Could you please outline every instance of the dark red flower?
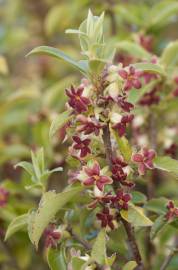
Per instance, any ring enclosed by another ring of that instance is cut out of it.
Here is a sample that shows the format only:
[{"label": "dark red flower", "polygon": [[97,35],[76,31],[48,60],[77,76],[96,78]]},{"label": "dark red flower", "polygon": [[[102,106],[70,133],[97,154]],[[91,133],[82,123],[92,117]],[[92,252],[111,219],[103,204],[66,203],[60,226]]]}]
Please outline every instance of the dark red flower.
[{"label": "dark red flower", "polygon": [[172,143],[169,147],[165,149],[165,154],[169,155],[173,158],[176,158],[177,151],[178,147],[178,145],[174,143]]},{"label": "dark red flower", "polygon": [[76,150],[80,150],[80,157],[82,158],[86,156],[86,155],[91,153],[91,151],[89,147],[90,141],[92,140],[88,139],[83,139],[85,140],[80,139],[78,136],[74,136],[72,137],[74,142],[73,147]]},{"label": "dark red flower", "polygon": [[2,207],[6,206],[9,196],[9,192],[5,189],[6,188],[0,187],[0,207]]},{"label": "dark red flower", "polygon": [[153,90],[148,93],[145,93],[139,102],[139,104],[145,106],[149,106],[153,104],[158,104],[160,100],[160,98],[157,94],[157,88],[154,88]]},{"label": "dark red flower", "polygon": [[112,201],[113,205],[120,210],[128,210],[128,203],[131,199],[131,195],[127,193],[124,193],[124,191],[120,189],[120,191],[119,189],[114,197],[113,195]]},{"label": "dark red flower", "polygon": [[111,214],[110,213],[109,208],[105,207],[102,211],[102,212],[96,214],[97,218],[101,221],[101,226],[105,228],[108,226],[112,229],[110,230],[114,230],[114,225],[113,220],[114,222],[114,216]]},{"label": "dark red flower", "polygon": [[134,115],[132,114],[128,115],[126,115],[121,118],[120,122],[117,123],[112,126],[114,130],[115,129],[117,130],[120,137],[121,137],[125,134],[127,125],[129,123],[131,123],[134,117]]},{"label": "dark red flower", "polygon": [[90,100],[86,97],[82,96],[84,88],[82,87],[75,89],[72,85],[70,90],[66,89],[66,93],[69,98],[68,104],[69,102],[69,104],[77,113],[86,112],[88,108],[89,103],[90,105]]},{"label": "dark red flower", "polygon": [[117,104],[126,112],[130,112],[134,107],[135,106],[131,103],[126,101],[126,96],[122,96],[120,94],[117,98]]},{"label": "dark red flower", "polygon": [[153,161],[154,158],[156,154],[154,150],[150,149],[149,151],[147,148],[143,148],[143,149],[140,153],[134,154],[133,153],[132,160],[136,163],[138,163],[138,171],[140,175],[144,175],[147,169],[152,169],[154,168]]},{"label": "dark red flower", "polygon": [[85,136],[86,135],[93,133],[97,136],[99,135],[100,130],[102,126],[97,120],[95,117],[87,117],[83,115],[79,115],[78,117],[77,115],[77,120],[80,121],[81,125],[77,127],[77,131],[80,132],[84,132]]},{"label": "dark red flower", "polygon": [[85,181],[84,179],[84,185],[89,186],[95,184],[97,184],[96,185],[100,191],[103,191],[103,189],[106,184],[110,184],[112,183],[112,179],[107,176],[101,175],[100,174],[100,167],[98,163],[98,162],[95,161],[92,168],[86,167],[84,168],[84,172],[88,175],[89,179],[88,177]]},{"label": "dark red flower", "polygon": [[132,88],[140,89],[142,85],[140,79],[140,75],[143,74],[139,71],[136,71],[134,67],[132,66],[130,66],[128,71],[127,71],[124,69],[119,70],[119,75],[125,80],[124,89],[126,91],[130,90]]},{"label": "dark red flower", "polygon": [[46,228],[44,232],[45,242],[45,246],[46,248],[53,247],[51,248],[56,248],[59,240],[60,240],[61,236],[61,233],[60,232],[56,230],[56,226],[55,224],[51,224],[47,227],[49,228]]},{"label": "dark red flower", "polygon": [[169,201],[167,205],[167,208],[168,210],[165,216],[165,218],[169,221],[174,218],[177,217],[178,217],[178,208],[176,207],[175,206],[173,202],[174,201]]}]

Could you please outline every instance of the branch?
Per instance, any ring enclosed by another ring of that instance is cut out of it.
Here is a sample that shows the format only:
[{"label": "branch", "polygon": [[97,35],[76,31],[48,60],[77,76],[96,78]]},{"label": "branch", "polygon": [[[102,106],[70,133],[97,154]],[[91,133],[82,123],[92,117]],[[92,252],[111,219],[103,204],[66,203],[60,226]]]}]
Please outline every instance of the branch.
[{"label": "branch", "polygon": [[71,235],[73,238],[75,240],[81,244],[82,246],[83,244],[83,247],[87,250],[91,250],[92,246],[91,247],[90,243],[85,240],[81,238],[75,233],[73,231],[71,227],[68,227],[67,230]]},{"label": "branch", "polygon": [[[131,224],[126,221],[120,217],[128,237],[129,246],[131,250],[135,260],[136,261],[138,265],[137,270],[142,270],[143,268],[142,260],[141,257],[136,241],[133,228],[132,228]],[[107,123],[107,124],[103,129],[103,140],[105,149],[106,157],[110,169],[112,169],[112,155],[113,157],[112,148],[110,134],[109,123]]]}]

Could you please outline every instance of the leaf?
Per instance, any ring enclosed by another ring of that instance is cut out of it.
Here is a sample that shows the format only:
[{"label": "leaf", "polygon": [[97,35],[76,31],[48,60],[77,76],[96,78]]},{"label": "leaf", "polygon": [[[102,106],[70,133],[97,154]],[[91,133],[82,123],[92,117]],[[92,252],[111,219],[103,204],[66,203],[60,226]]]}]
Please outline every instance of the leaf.
[{"label": "leaf", "polygon": [[70,111],[64,111],[64,112],[57,116],[52,122],[51,127],[50,125],[49,137],[52,138],[58,130],[64,126],[69,120],[70,119],[69,114],[70,116]]},{"label": "leaf", "polygon": [[76,195],[82,191],[84,187],[73,187],[75,188],[71,188],[67,191],[65,191],[61,193],[57,193],[57,194],[53,191],[51,191],[44,193],[40,202],[39,205],[38,209],[36,211],[32,211],[30,215],[29,214],[28,225],[28,231],[31,242],[38,248],[38,243],[41,236],[44,230],[50,222],[55,216],[57,212]]},{"label": "leaf", "polygon": [[46,46],[40,46],[35,48],[26,55],[29,56],[35,54],[45,54],[54,57],[58,59],[63,60],[68,63],[72,65],[79,70],[82,74],[86,75],[87,71],[85,66],[80,62],[80,63],[76,61],[62,51],[58,49],[52,47]]},{"label": "leaf", "polygon": [[80,270],[81,268],[85,263],[85,261],[77,257],[73,257],[72,260],[72,270]]},{"label": "leaf", "polygon": [[167,67],[169,70],[170,66],[172,66],[176,65],[178,62],[178,39],[177,41],[171,42],[169,44],[164,50],[160,59],[160,63],[164,65],[166,69]]},{"label": "leaf", "polygon": [[156,236],[159,231],[167,224],[167,222],[165,218],[165,215],[162,215],[158,217],[153,224],[152,229],[151,227],[150,235],[152,241]]},{"label": "leaf", "polygon": [[118,48],[120,50],[125,51],[131,55],[140,59],[150,59],[151,57],[150,53],[148,52],[142,47],[138,44],[131,41],[120,41],[117,45],[116,43],[116,48]]},{"label": "leaf", "polygon": [[49,266],[51,270],[67,270],[67,267],[65,259],[64,250],[63,248],[60,248],[60,250],[56,250],[51,248],[48,250],[47,257],[47,261]]},{"label": "leaf", "polygon": [[99,233],[93,245],[91,253],[91,258],[99,264],[103,265],[104,263],[105,265],[106,251],[106,234],[104,229],[102,229]]},{"label": "leaf", "polygon": [[147,199],[147,197],[142,193],[137,191],[133,191],[131,192],[132,198],[132,202],[135,204],[145,203]]},{"label": "leaf", "polygon": [[127,137],[119,137],[118,133],[114,131],[113,130],[114,134],[114,135],[116,139],[120,153],[121,153],[125,160],[125,161],[129,162],[131,158],[132,154],[132,149],[127,139],[125,138]]},{"label": "leaf", "polygon": [[34,172],[32,164],[29,162],[23,161],[18,163],[15,165],[15,169],[16,167],[20,167],[27,171],[27,173],[29,173],[32,177],[34,174]]},{"label": "leaf", "polygon": [[145,205],[144,208],[149,211],[159,214],[165,214],[167,210],[166,205],[168,203],[168,199],[167,199],[163,197],[159,198],[157,198],[149,200]]},{"label": "leaf", "polygon": [[142,97],[145,93],[147,93],[152,90],[155,85],[160,81],[158,80],[154,80],[149,83],[145,85],[145,86],[138,90],[139,89],[133,89],[129,91],[128,98],[128,102],[133,103],[131,104],[136,104]]},{"label": "leaf", "polygon": [[155,26],[162,24],[166,24],[164,23],[168,20],[167,19],[176,14],[178,14],[178,5],[177,1],[162,1],[156,5],[154,5],[152,9],[150,11],[150,18],[148,18],[149,25],[148,26],[149,28]]},{"label": "leaf", "polygon": [[164,157],[158,156],[154,159],[153,164],[154,162],[154,167],[158,169],[166,171],[178,175],[178,160],[172,159],[171,157],[167,156],[162,156]]},{"label": "leaf", "polygon": [[163,75],[165,75],[164,69],[161,66],[161,65],[149,63],[135,63],[137,64],[132,64],[132,66],[133,66],[137,69],[143,71],[145,71],[158,74]]},{"label": "leaf", "polygon": [[[153,223],[152,222],[144,213],[144,209],[140,207],[136,206],[130,203],[128,211],[124,211],[122,209],[121,214],[121,216],[130,223],[134,226],[152,226]],[[128,213],[126,214],[125,212],[126,212]]]},{"label": "leaf", "polygon": [[5,241],[15,233],[20,230],[24,229],[27,226],[27,222],[28,214],[24,214],[22,215],[17,217],[13,219],[11,223],[9,225],[7,229],[5,237]]},{"label": "leaf", "polygon": [[130,261],[128,262],[124,265],[123,270],[134,270],[137,265],[138,264],[134,261]]}]

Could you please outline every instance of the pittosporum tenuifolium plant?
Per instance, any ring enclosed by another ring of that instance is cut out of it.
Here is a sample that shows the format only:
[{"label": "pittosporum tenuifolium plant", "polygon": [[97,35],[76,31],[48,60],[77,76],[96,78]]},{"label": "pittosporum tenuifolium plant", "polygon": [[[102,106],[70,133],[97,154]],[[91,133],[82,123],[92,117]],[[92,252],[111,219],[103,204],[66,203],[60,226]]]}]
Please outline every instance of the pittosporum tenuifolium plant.
[{"label": "pittosporum tenuifolium plant", "polygon": [[[51,47],[43,46],[33,49],[28,55],[45,54],[55,57],[70,64],[83,75],[79,85],[71,84],[63,91],[67,97],[66,110],[55,118],[51,125],[49,133],[50,142],[54,139],[58,131],[62,129],[64,134],[63,141],[69,144],[67,159],[68,167],[68,185],[61,194],[47,188],[47,180],[50,174],[56,171],[62,171],[61,167],[51,170],[45,168],[45,159],[43,149],[31,153],[32,163],[22,162],[16,165],[23,168],[28,172],[31,183],[27,188],[31,190],[37,190],[42,195],[39,204],[36,208],[14,219],[10,224],[6,233],[6,240],[19,230],[26,229],[33,245],[38,249],[40,240],[45,248],[45,252],[50,269],[54,270],[115,269],[131,270],[154,269],[154,265],[158,268],[164,270],[169,263],[169,254],[163,258],[163,265],[157,266],[156,257],[160,255],[157,246],[163,230],[169,228],[175,243],[170,248],[171,255],[177,251],[176,237],[174,228],[178,227],[178,209],[175,202],[169,199],[155,197],[154,190],[161,176],[160,170],[170,173],[170,178],[178,175],[178,161],[173,159],[175,152],[175,145],[169,144],[163,152],[162,138],[155,142],[156,121],[165,121],[161,116],[165,113],[167,101],[172,104],[177,93],[176,60],[174,54],[177,42],[172,43],[165,49],[160,57],[152,54],[149,45],[151,41],[143,36],[140,40],[144,46],[128,41],[118,43],[106,42],[104,38],[104,12],[99,16],[95,16],[89,10],[87,19],[82,22],[78,30],[68,29],[66,34],[75,34],[79,39],[81,50],[81,58],[78,62],[60,50]],[[133,56],[128,65],[123,61],[119,61],[119,55],[114,53],[116,48],[122,51],[129,51]],[[8,194],[5,189],[0,188],[0,204],[4,205],[8,199]],[[151,262],[148,249],[158,253]],[[173,95],[167,90],[174,85]],[[145,115],[147,130],[143,124],[144,120],[143,111]]]}]

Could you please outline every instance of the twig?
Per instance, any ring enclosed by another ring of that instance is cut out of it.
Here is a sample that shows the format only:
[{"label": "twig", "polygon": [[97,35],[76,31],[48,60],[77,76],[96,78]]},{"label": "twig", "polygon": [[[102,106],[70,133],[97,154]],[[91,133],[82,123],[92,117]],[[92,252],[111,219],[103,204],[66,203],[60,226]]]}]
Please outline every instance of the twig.
[{"label": "twig", "polygon": [[75,233],[73,231],[71,227],[68,227],[67,230],[71,235],[73,238],[74,239],[82,245],[83,245],[83,247],[87,250],[91,250],[92,247],[91,247],[90,243],[85,240],[81,238]]},{"label": "twig", "polygon": [[[129,246],[131,250],[135,260],[137,262],[138,266],[137,270],[141,270],[143,269],[143,265],[141,257],[136,241],[133,228],[132,228],[131,224],[126,221],[120,217],[128,237]],[[107,161],[110,168],[111,170],[112,168],[112,156],[113,156],[112,152],[112,148],[110,134],[109,123],[107,123],[107,124],[103,129],[103,140],[105,148],[106,156]]]}]

